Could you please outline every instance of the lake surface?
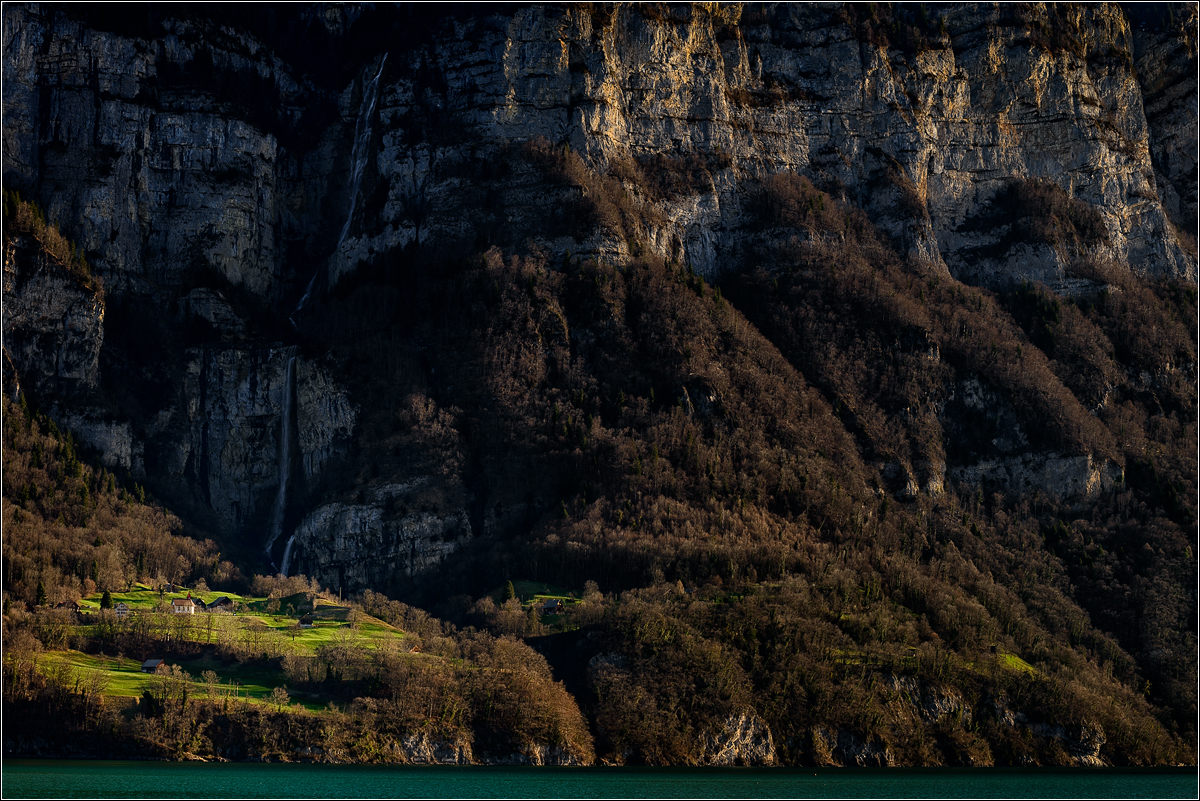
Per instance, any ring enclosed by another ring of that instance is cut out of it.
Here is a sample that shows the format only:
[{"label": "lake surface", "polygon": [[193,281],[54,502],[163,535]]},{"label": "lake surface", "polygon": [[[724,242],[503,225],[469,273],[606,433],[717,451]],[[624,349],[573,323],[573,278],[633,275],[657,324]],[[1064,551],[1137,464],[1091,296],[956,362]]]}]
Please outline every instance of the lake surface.
[{"label": "lake surface", "polygon": [[888,769],[866,770],[830,769],[396,767],[220,763],[183,763],[4,759],[0,790],[4,798],[151,798],[155,797],[194,798],[248,797],[253,798],[403,798],[434,797],[501,798],[514,797],[551,798],[847,798],[1197,798],[1196,769]]}]

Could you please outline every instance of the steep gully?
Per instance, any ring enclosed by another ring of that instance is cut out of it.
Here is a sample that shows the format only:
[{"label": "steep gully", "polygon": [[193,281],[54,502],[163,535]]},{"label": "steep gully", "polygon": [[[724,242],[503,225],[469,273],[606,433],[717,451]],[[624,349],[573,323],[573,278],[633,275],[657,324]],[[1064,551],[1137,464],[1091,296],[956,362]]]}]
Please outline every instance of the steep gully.
[{"label": "steep gully", "polygon": [[[274,569],[286,576],[291,562],[296,536],[294,531],[287,540],[280,564],[276,564],[272,550],[284,531],[287,508],[287,489],[292,468],[291,451],[292,432],[296,430],[296,374],[295,369],[296,347],[287,348],[287,362],[285,383],[281,405],[280,437],[278,474],[279,485],[273,511],[271,533],[263,552]],[[350,189],[350,204],[346,219],[333,252],[339,251],[352,226],[363,174],[367,163],[371,138],[371,120],[376,104],[379,83],[388,56],[384,54],[374,78],[364,86],[362,104],[357,118],[351,156],[352,174]],[[318,267],[289,319],[294,329],[298,327],[296,316],[308,305],[321,271]]]}]

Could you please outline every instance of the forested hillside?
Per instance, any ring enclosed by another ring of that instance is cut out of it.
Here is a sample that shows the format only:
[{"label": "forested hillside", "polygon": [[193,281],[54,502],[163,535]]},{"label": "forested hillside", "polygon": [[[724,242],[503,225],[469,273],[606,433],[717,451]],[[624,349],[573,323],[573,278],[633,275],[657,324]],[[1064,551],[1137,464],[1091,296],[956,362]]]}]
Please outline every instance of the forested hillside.
[{"label": "forested hillside", "polygon": [[[238,594],[296,580],[384,621],[440,662],[363,660],[346,675],[298,670],[294,653],[267,654],[261,668],[292,689],[353,707],[337,760],[410,760],[417,751],[362,747],[363,720],[387,720],[395,744],[422,731],[459,756],[518,752],[528,760],[625,764],[1070,765],[1195,763],[1196,745],[1197,310],[1194,159],[1178,138],[1195,128],[1195,6],[1132,18],[1120,6],[587,5],[432,14],[402,9],[185,10],[107,19],[67,6],[6,12],[5,66],[73,82],[68,44],[95,53],[95,109],[54,87],[55,107],[24,78],[5,78],[6,105],[43,114],[6,114],[5,220],[4,586],[7,634],[44,632],[45,606],[167,582]],[[504,739],[512,697],[548,697],[546,712]],[[564,612],[545,612],[525,584],[557,588]],[[282,735],[270,758],[316,758],[288,745],[311,721]],[[296,42],[321,44],[339,66],[318,70]],[[81,632],[82,651],[114,648]]]}]

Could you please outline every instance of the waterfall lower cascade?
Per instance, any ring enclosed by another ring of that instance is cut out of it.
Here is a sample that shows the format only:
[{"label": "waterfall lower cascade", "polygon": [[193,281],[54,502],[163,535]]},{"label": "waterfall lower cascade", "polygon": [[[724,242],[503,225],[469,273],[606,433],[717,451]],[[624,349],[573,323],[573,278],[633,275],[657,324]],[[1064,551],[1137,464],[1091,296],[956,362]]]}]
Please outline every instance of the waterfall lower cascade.
[{"label": "waterfall lower cascade", "polygon": [[[265,545],[265,553],[274,568],[275,564],[272,550],[276,541],[282,533],[287,505],[287,486],[291,471],[291,445],[292,433],[295,428],[295,411],[296,379],[295,375],[296,347],[292,346],[285,350],[287,360],[281,407],[281,415],[278,471],[279,483],[273,512],[270,536]],[[286,548],[280,572],[286,574],[294,534]]]},{"label": "waterfall lower cascade", "polygon": [[288,574],[289,565],[291,558],[293,546],[297,535],[293,533],[287,542],[284,552],[281,564],[280,572],[285,578]]},{"label": "waterfall lower cascade", "polygon": [[[378,86],[387,58],[385,53],[375,76],[370,82],[364,85],[362,101],[356,123],[351,162],[352,167],[350,191],[350,204],[347,217],[334,250],[334,255],[339,251],[350,231],[358,201],[361,181],[368,159],[371,136],[371,122],[378,95]],[[292,314],[292,318],[308,304],[321,271],[319,267],[306,287],[305,292]]]}]

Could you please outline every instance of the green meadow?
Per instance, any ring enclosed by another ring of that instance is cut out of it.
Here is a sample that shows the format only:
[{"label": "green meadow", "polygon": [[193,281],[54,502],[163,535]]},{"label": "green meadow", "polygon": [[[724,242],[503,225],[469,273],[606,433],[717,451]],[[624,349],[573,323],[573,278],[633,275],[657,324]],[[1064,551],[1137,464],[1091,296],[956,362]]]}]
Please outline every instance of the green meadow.
[{"label": "green meadow", "polygon": [[[253,702],[266,703],[271,692],[278,686],[287,686],[281,670],[215,659],[207,654],[196,658],[170,661],[189,675],[196,684],[194,694],[199,697],[247,699]],[[64,652],[48,652],[42,655],[42,669],[47,672],[68,670],[72,685],[77,680],[82,686],[97,673],[101,673],[105,696],[115,698],[140,698],[145,691],[153,689],[154,677],[140,670],[142,663],[134,659],[88,654],[71,650]],[[316,711],[324,709],[325,705],[291,691],[291,703]],[[211,694],[202,674],[211,669],[219,678]]]},{"label": "green meadow", "polygon": [[[226,651],[241,648],[242,655],[236,658],[216,647],[201,647],[197,656],[174,658],[167,660],[190,675],[201,698],[210,691],[202,676],[208,670],[218,675],[218,682],[212,689],[217,697],[236,697],[264,703],[274,688],[287,685],[285,672],[276,666],[280,656],[315,657],[324,646],[371,650],[385,647],[407,652],[416,643],[405,632],[361,611],[320,598],[313,600],[300,596],[274,599],[219,592],[191,593],[191,597],[209,602],[225,596],[234,602],[234,611],[177,615],[165,610],[172,600],[190,597],[186,587],[168,593],[140,584],[124,592],[111,593],[112,604],[125,603],[133,613],[124,620],[109,619],[116,627],[135,627],[140,624],[171,630],[175,639],[204,646],[225,646]],[[138,698],[152,686],[153,677],[141,671],[141,660],[126,656],[96,655],[70,650],[43,653],[40,658],[43,671],[69,671],[72,681],[86,682],[99,672],[105,695],[112,697]],[[101,593],[97,593],[79,601],[86,614],[74,628],[79,635],[93,637],[100,633]],[[325,705],[289,688],[292,702],[317,711]],[[301,615],[312,616],[311,627],[300,626]],[[195,651],[194,647],[179,650]]]}]

